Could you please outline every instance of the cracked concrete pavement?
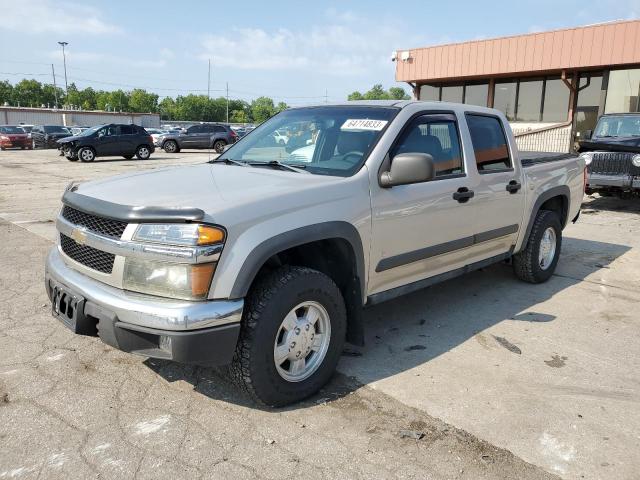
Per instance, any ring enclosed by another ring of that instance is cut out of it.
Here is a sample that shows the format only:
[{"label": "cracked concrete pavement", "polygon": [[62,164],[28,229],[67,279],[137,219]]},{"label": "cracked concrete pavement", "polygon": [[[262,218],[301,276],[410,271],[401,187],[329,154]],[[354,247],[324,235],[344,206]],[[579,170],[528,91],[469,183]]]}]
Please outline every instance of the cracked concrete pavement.
[{"label": "cracked concrete pavement", "polygon": [[[637,233],[640,229],[639,203],[597,197],[588,201],[579,224],[567,228],[559,271],[548,284],[534,287],[515,281],[507,267],[499,265],[367,311],[367,347],[347,350],[335,379],[322,393],[302,404],[280,410],[258,409],[234,389],[217,370],[184,366],[128,355],[108,347],[95,338],[74,336],[50,316],[49,305],[42,282],[44,257],[56,234],[53,224],[62,190],[69,181],[96,178],[137,169],[203,162],[207,153],[156,154],[150,161],[102,161],[91,165],[67,162],[51,151],[0,152],[0,478],[418,478],[503,479],[555,478],[551,471],[565,478],[635,478],[640,468],[640,399],[638,300],[640,285]],[[401,438],[400,431],[423,432],[423,439]]]}]

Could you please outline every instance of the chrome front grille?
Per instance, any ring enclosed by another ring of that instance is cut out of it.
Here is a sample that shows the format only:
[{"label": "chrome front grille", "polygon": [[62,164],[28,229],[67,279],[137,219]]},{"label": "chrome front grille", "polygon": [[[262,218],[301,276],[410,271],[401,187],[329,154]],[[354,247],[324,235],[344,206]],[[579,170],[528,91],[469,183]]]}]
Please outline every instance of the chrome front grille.
[{"label": "chrome front grille", "polygon": [[635,154],[626,152],[594,152],[593,154],[592,161],[588,168],[588,172],[603,175],[631,175],[635,176],[640,175],[640,167],[635,167],[632,163],[632,159]]},{"label": "chrome front grille", "polygon": [[69,257],[79,263],[99,272],[110,274],[112,273],[115,257],[113,254],[96,249],[87,245],[81,245],[71,238],[61,233],[60,236],[60,245],[63,252]]},{"label": "chrome front grille", "polygon": [[82,226],[89,230],[98,234],[113,238],[120,239],[124,231],[127,226],[126,222],[110,219],[89,214],[65,205],[62,211],[62,217],[64,218],[72,224]]}]

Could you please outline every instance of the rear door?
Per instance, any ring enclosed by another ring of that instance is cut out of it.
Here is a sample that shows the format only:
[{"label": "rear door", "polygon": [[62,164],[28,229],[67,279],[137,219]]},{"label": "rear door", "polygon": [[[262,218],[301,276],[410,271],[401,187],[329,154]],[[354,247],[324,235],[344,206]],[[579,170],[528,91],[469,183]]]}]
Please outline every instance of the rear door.
[{"label": "rear door", "polygon": [[117,154],[120,155],[126,155],[135,153],[136,144],[136,128],[132,125],[120,125],[120,134],[117,143],[117,147],[119,151]]},{"label": "rear door", "polygon": [[515,144],[510,145],[508,139],[513,138],[500,117],[486,114],[466,113],[466,119],[473,149],[474,166],[477,173],[473,188],[475,194],[474,199],[480,214],[475,220],[478,232],[487,232],[482,246],[488,257],[507,251],[517,240],[519,228],[522,223],[525,203],[525,193],[522,180],[523,172],[519,161]]}]

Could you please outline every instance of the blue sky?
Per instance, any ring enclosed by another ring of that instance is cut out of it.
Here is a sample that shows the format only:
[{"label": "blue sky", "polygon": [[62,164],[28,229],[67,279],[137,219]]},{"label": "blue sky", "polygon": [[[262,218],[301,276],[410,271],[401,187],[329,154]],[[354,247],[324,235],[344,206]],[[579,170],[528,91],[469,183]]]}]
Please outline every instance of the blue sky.
[{"label": "blue sky", "polygon": [[392,50],[569,27],[619,19],[637,18],[640,13],[640,0],[627,0],[447,1],[387,1],[345,0],[341,2],[303,1],[145,1],[70,1],[32,0],[21,2],[0,0],[3,18],[0,25],[0,78],[15,82],[25,76],[51,83],[51,63],[55,63],[58,85],[64,82],[61,53],[57,41],[69,41],[67,60],[68,78],[79,86],[106,89],[142,87],[164,96],[207,92],[207,59],[212,59],[212,95],[222,95],[228,81],[231,97],[250,99],[264,94],[293,105],[325,100],[342,100],[353,90],[366,90],[376,83],[394,87],[394,64],[389,60]]}]

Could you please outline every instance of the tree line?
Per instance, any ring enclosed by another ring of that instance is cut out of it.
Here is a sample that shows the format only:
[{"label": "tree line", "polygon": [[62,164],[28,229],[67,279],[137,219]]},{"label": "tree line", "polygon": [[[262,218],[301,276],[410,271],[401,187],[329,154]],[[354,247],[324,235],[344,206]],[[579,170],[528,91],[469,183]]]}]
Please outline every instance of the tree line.
[{"label": "tree line", "polygon": [[[127,91],[121,89],[109,91],[95,90],[91,87],[80,89],[73,83],[69,85],[67,93],[62,88],[40,82],[34,79],[24,79],[14,85],[7,81],[0,81],[0,105],[31,107],[52,107],[56,106],[92,110],[150,113],[160,113],[162,120],[176,120],[220,122],[227,120],[227,101],[226,97],[209,98],[205,95],[190,94],[182,96],[161,98],[157,94],[138,88]],[[275,114],[289,107],[285,102],[276,103],[270,97],[262,96],[249,102],[241,99],[228,99],[229,121],[235,123],[263,122]],[[356,91],[348,96],[348,100],[397,99],[409,99],[402,87],[392,87],[386,90],[378,84],[363,94]]]}]

